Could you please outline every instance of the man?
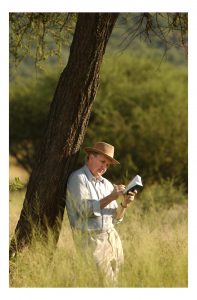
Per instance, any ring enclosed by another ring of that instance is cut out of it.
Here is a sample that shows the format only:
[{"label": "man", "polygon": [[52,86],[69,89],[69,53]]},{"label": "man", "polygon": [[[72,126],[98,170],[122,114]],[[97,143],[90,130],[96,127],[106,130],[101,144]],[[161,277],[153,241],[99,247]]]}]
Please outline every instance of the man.
[{"label": "man", "polygon": [[[114,159],[114,147],[111,145],[104,142],[98,142],[92,147],[87,147],[84,149],[87,154],[87,160],[85,165],[71,174],[68,180],[67,191],[67,199],[66,203],[67,211],[70,223],[73,230],[74,236],[76,236],[75,232],[80,232],[81,236],[80,244],[84,252],[85,252],[87,248],[92,249],[92,253],[97,265],[107,279],[111,279],[112,281],[116,281],[120,266],[124,261],[123,251],[121,241],[117,232],[114,227],[115,223],[122,221],[126,209],[130,203],[134,198],[137,191],[131,192],[123,197],[124,185],[114,185],[102,176],[107,170],[109,166],[119,164],[117,160]],[[116,199],[122,194],[123,199],[120,205],[117,204]]]}]

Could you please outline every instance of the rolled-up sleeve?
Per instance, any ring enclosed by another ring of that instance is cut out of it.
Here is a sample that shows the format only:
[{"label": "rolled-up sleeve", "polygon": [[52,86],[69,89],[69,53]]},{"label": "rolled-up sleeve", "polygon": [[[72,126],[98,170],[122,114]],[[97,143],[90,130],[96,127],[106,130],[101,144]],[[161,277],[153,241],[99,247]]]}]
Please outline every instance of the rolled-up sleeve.
[{"label": "rolled-up sleeve", "polygon": [[92,205],[93,203],[93,212],[94,216],[101,216],[101,214],[100,201],[92,200],[93,201]]},{"label": "rolled-up sleeve", "polygon": [[72,215],[76,212],[80,217],[86,217],[101,216],[101,212],[100,203],[101,202],[96,199],[90,199],[90,194],[87,186],[85,180],[82,175],[75,174],[71,175],[68,181],[67,188],[67,206],[68,214]]}]

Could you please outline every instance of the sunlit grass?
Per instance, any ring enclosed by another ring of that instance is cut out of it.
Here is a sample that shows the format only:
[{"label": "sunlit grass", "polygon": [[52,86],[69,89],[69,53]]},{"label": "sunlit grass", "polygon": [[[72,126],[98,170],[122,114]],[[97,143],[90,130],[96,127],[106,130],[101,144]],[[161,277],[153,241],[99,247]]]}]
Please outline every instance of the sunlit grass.
[{"label": "sunlit grass", "polygon": [[[188,239],[187,224],[187,203],[175,204],[168,208],[155,206],[151,203],[149,209],[142,204],[144,198],[148,198],[150,194],[150,189],[143,192],[140,198],[127,209],[124,221],[116,226],[122,240],[125,257],[125,263],[120,272],[118,282],[113,286],[118,287],[187,287],[188,281],[188,247],[187,243]],[[86,261],[80,254],[76,252],[66,212],[65,214],[62,229],[57,247],[52,256],[52,246],[44,244],[41,240],[34,240],[31,246],[18,255],[16,259],[11,261],[10,266],[10,287],[105,287],[109,286],[100,279],[95,265],[90,255]],[[15,192],[10,194],[10,235],[12,235],[20,214],[20,210],[22,206],[24,192]],[[153,198],[156,194],[151,194]]]},{"label": "sunlit grass", "polygon": [[185,208],[177,206],[168,210],[158,211],[152,211],[144,216],[132,216],[134,217],[129,226],[126,219],[120,231],[123,242],[124,251],[125,251],[126,262],[122,271],[125,278],[121,283],[126,286],[143,287],[178,287],[187,286],[187,220]]}]

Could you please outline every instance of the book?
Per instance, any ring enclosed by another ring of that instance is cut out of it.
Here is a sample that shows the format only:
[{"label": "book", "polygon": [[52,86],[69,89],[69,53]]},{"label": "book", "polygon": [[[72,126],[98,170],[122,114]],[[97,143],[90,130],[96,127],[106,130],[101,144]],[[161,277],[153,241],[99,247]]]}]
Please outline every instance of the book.
[{"label": "book", "polygon": [[128,194],[129,191],[133,192],[135,190],[139,191],[140,190],[143,188],[142,179],[141,181],[141,176],[137,175],[129,182],[129,183],[126,187],[123,193],[124,194]]}]

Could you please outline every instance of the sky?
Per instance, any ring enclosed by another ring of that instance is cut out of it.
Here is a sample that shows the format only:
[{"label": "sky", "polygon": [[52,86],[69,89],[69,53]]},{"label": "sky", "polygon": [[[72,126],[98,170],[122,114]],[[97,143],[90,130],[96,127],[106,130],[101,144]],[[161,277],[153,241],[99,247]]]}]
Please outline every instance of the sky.
[{"label": "sky", "polygon": [[[195,133],[197,126],[197,101],[196,92],[197,86],[196,73],[197,63],[196,59],[197,53],[197,43],[195,43],[195,38],[197,30],[197,5],[195,0],[167,0],[163,1],[157,0],[139,1],[114,1],[100,0],[96,4],[95,1],[78,0],[62,1],[58,0],[52,1],[32,1],[8,0],[6,1],[1,1],[0,16],[0,33],[1,41],[0,46],[1,70],[0,74],[1,78],[0,83],[0,119],[1,141],[0,166],[0,222],[1,226],[0,235],[0,293],[4,293],[4,297],[14,297],[14,299],[36,299],[40,299],[47,296],[48,299],[53,299],[58,295],[65,297],[73,296],[73,292],[76,297],[95,298],[95,294],[99,296],[108,296],[117,299],[123,296],[130,297],[133,299],[167,299],[192,299],[197,297],[197,276],[196,272],[197,268],[196,260],[197,246],[197,219],[196,214],[197,212],[195,194],[197,162],[197,138]],[[19,289],[9,288],[9,262],[8,258],[9,240],[9,23],[9,12],[189,12],[189,92],[188,96],[189,120],[188,125],[189,143],[188,147],[189,153],[189,176],[188,178],[189,186],[189,288],[128,289],[97,289],[96,293],[90,289],[30,289]]]}]

